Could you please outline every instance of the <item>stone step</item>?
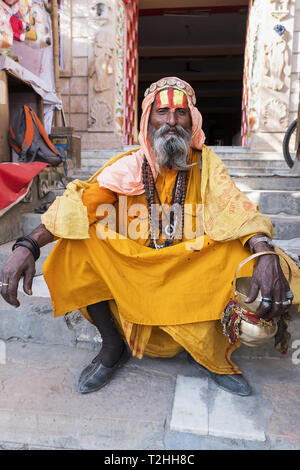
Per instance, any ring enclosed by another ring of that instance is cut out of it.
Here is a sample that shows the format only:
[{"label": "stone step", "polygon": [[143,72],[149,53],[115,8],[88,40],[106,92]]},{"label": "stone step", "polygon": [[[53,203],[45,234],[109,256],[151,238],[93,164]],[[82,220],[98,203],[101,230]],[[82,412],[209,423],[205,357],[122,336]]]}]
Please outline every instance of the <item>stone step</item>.
[{"label": "stone step", "polygon": [[92,350],[98,348],[101,343],[101,338],[95,327],[91,324],[78,312],[74,312],[55,318],[53,312],[49,291],[42,276],[36,276],[33,281],[33,296],[28,296],[23,291],[22,282],[19,283],[18,298],[21,304],[17,309],[7,304],[1,297],[0,302],[0,313],[1,317],[0,328],[0,339],[7,340],[14,338],[26,342],[54,345],[75,346],[86,349]]},{"label": "stone step", "polygon": [[279,160],[261,160],[249,159],[233,158],[229,159],[224,157],[222,160],[224,164],[225,164],[227,168],[237,168],[241,167],[248,168],[259,168],[276,170],[285,171],[290,171],[290,170],[285,161]]},{"label": "stone step", "polygon": [[300,191],[300,180],[299,176],[290,176],[292,175],[279,176],[267,175],[263,174],[249,175],[245,176],[240,174],[232,174],[233,179],[235,183],[241,191],[258,190],[275,190],[280,191],[285,190],[296,191]]},{"label": "stone step", "polygon": [[247,195],[248,198],[259,206],[261,212],[266,213],[273,214],[277,214],[281,212],[291,215],[295,215],[295,216],[300,214],[300,191],[292,191],[284,190],[280,191],[274,190],[247,190],[242,192]]},{"label": "stone step", "polygon": [[291,173],[290,174],[290,169],[286,168],[287,169],[280,169],[265,167],[261,167],[233,166],[228,168],[228,172],[232,177],[236,177],[243,176],[241,177],[252,176],[280,176],[289,177]]},{"label": "stone step", "polygon": [[194,464],[201,462],[197,450],[298,450],[300,443],[300,412],[296,404],[300,386],[298,366],[287,359],[269,359],[251,360],[234,357],[252,387],[252,395],[247,397],[235,396],[220,389],[187,361],[185,352],[172,359],[131,358],[127,364],[119,370],[110,382],[98,392],[82,395],[77,392],[77,381],[81,372],[91,361],[93,354],[81,349],[59,345],[51,346],[12,340],[2,344],[5,355],[0,365],[1,379],[0,410],[0,449],[11,450],[104,450],[110,458],[115,450],[146,450],[140,458],[147,458],[147,454],[171,450],[188,450]]},{"label": "stone step", "polygon": [[23,229],[23,234],[26,235],[30,234],[37,226],[41,224],[41,214],[31,213],[26,213],[21,216],[21,222]]},{"label": "stone step", "polygon": [[281,240],[295,239],[300,237],[300,216],[292,216],[284,214],[265,214],[269,216],[274,226],[275,234],[274,240],[278,239]]}]

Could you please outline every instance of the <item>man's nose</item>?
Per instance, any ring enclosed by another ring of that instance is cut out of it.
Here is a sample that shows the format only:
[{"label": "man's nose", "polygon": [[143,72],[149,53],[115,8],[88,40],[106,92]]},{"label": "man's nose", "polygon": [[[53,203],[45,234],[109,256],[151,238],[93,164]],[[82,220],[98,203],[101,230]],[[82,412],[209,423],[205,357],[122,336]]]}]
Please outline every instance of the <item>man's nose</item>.
[{"label": "man's nose", "polygon": [[176,124],[176,117],[175,110],[169,110],[167,118],[167,124],[169,124],[171,126],[175,126]]}]

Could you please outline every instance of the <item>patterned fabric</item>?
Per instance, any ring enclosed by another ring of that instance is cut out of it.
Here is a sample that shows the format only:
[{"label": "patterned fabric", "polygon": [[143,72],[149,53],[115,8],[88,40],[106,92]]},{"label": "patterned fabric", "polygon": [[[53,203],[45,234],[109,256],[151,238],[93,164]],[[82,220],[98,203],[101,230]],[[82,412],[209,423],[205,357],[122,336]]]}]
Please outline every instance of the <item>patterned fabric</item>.
[{"label": "patterned fabric", "polygon": [[131,0],[130,3],[126,1],[125,19],[126,17],[126,37],[125,58],[126,62],[125,67],[125,105],[124,128],[124,132],[125,144],[129,145],[133,145],[134,141],[134,137],[136,113],[136,99],[137,77],[137,52],[138,30],[138,0]]}]

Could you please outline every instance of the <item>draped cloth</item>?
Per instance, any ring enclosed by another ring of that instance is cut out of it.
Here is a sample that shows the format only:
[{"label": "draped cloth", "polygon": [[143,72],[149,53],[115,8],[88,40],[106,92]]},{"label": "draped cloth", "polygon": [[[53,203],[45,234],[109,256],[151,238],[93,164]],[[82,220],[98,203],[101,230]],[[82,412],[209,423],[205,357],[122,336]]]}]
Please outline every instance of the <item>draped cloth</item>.
[{"label": "draped cloth", "polygon": [[[269,219],[259,213],[258,208],[245,197],[235,186],[221,161],[210,148],[202,146],[202,172],[198,165],[191,168],[186,198],[187,203],[203,202],[203,223],[205,227],[205,235],[158,251],[117,234],[105,240],[100,240],[97,235],[97,218],[87,205],[87,195],[98,192],[97,173],[87,182],[75,181],[69,184],[63,197],[58,198],[41,219],[46,228],[61,239],[44,264],[44,275],[50,291],[54,310],[56,316],[78,309],[89,319],[85,306],[108,299],[116,322],[131,348],[134,355],[141,357],[145,354],[167,357],[186,348],[196,360],[217,373],[237,373],[237,369],[229,358],[235,348],[231,347],[222,333],[219,320],[224,306],[233,293],[232,281],[237,265],[250,254],[240,241],[255,233],[264,233],[272,238],[273,229]],[[128,196],[128,206],[139,201],[145,202],[145,195]],[[294,278],[293,288],[295,300],[299,302],[299,279]],[[242,268],[241,275],[252,275],[253,262]],[[192,163],[200,160],[200,151],[191,151]],[[113,158],[107,165],[113,165],[122,155]],[[292,266],[294,275],[300,272],[296,266]],[[109,202],[108,194],[114,194],[108,190],[105,202]],[[156,181],[159,189],[160,175]]]},{"label": "draped cloth", "polygon": [[[230,356],[234,348],[222,333],[220,321],[222,311],[233,292],[233,278],[237,265],[250,254],[248,249],[243,246],[246,240],[255,233],[262,233],[272,238],[274,234],[272,223],[235,185],[219,157],[205,144],[201,115],[188,96],[188,103],[192,119],[192,133],[190,162],[196,164],[190,168],[185,202],[193,207],[187,217],[195,220],[197,213],[201,220],[202,234],[160,250],[149,249],[149,229],[143,239],[134,240],[110,228],[105,239],[99,238],[97,212],[97,205],[103,203],[114,203],[120,209],[121,196],[126,196],[129,208],[135,203],[147,204],[142,177],[142,164],[145,156],[150,166],[162,201],[166,195],[166,185],[155,164],[155,156],[148,139],[148,126],[151,107],[157,90],[148,94],[144,100],[139,139],[141,147],[114,157],[87,181],[76,180],[69,183],[63,197],[58,197],[42,217],[42,223],[56,237],[61,239],[44,264],[44,275],[51,295],[55,316],[79,309],[90,320],[86,307],[91,304],[107,300],[120,333],[125,337],[134,355],[141,358],[144,353],[153,356],[169,357],[185,349],[200,363],[217,373],[239,373],[238,369],[231,361]],[[296,302],[300,303],[299,269],[289,260],[296,278],[293,288]],[[240,275],[252,275],[253,261],[242,268]],[[202,204],[200,216],[197,211],[197,204]],[[127,213],[127,224],[132,221]]]}]

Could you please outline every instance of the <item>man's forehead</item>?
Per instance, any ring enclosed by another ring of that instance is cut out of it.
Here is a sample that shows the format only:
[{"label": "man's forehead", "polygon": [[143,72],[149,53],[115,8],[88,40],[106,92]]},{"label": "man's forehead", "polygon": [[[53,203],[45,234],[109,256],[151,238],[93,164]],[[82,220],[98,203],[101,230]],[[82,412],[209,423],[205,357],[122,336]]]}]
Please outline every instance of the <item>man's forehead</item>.
[{"label": "man's forehead", "polygon": [[175,109],[179,108],[183,108],[188,109],[188,105],[187,98],[186,94],[182,91],[174,88],[167,88],[158,92],[155,97],[154,103],[156,109],[167,108]]}]

